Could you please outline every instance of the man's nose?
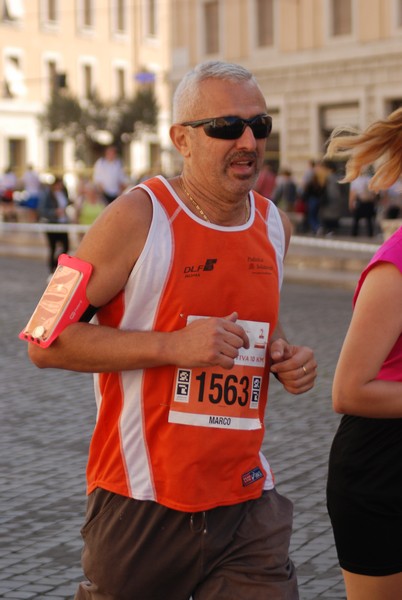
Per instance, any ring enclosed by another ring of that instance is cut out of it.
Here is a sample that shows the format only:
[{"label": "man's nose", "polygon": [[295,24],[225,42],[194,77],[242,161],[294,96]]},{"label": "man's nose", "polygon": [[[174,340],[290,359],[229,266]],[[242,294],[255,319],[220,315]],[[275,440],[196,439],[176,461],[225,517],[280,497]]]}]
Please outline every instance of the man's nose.
[{"label": "man's nose", "polygon": [[257,141],[250,126],[247,125],[244,130],[242,134],[238,140],[237,139],[238,144],[242,147],[252,148],[256,148],[257,144]]}]

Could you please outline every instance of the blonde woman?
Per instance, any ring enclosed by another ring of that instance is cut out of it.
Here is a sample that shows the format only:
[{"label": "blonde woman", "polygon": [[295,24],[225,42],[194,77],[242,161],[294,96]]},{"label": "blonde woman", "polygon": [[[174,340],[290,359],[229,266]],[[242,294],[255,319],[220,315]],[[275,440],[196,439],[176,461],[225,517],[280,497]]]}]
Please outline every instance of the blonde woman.
[{"label": "blonde woman", "polygon": [[[348,600],[395,600],[402,597],[402,226],[379,249],[361,275],[353,300],[353,314],[336,369],[333,385],[333,406],[335,411],[343,415],[331,448],[327,490],[327,504],[334,532],[339,561],[343,572]],[[370,182],[371,189],[376,192],[386,189],[394,183],[402,172],[402,109],[398,109],[385,119],[374,123],[361,133],[334,131],[327,152],[332,156],[348,156],[345,181],[352,181],[369,165],[380,164]]]}]

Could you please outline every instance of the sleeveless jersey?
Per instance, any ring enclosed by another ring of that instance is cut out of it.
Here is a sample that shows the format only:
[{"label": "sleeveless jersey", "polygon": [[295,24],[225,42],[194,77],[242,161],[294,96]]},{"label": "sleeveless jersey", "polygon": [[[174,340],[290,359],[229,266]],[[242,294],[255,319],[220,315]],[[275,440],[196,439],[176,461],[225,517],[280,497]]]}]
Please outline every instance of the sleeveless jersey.
[{"label": "sleeveless jersey", "polygon": [[237,310],[240,322],[250,337],[250,348],[241,350],[233,368],[177,368],[173,365],[94,375],[98,411],[97,420],[90,447],[87,475],[89,493],[97,487],[140,500],[151,500],[176,510],[193,512],[236,503],[259,497],[264,489],[273,488],[273,476],[261,450],[264,433],[264,416],[268,394],[269,367],[268,342],[277,324],[285,242],[283,227],[278,210],[272,202],[256,194],[250,193],[250,218],[243,226],[223,227],[201,220],[189,210],[164,178],[157,177],[139,185],[149,194],[153,207],[153,216],[146,243],[123,291],[97,313],[99,324],[130,330],[171,332],[184,327],[196,318],[223,317]]}]

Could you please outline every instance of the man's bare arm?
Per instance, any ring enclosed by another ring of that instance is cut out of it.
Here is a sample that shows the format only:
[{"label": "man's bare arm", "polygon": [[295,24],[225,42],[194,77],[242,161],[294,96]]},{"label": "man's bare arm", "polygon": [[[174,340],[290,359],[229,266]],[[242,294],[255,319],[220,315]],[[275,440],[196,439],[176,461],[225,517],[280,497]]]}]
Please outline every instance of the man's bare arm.
[{"label": "man's bare arm", "polygon": [[[125,331],[115,328],[83,323],[77,323],[69,326],[50,347],[45,349],[29,344],[29,358],[40,368],[58,368],[86,372],[120,371],[169,364],[181,366],[198,366],[219,365],[225,368],[231,368],[241,346],[247,346],[249,340],[242,327],[236,323],[237,315],[233,313],[225,318],[200,319],[180,330],[168,333],[164,332]],[[85,237],[75,255],[93,265],[93,272],[87,288],[87,298],[94,307],[104,306],[122,290],[145,244],[152,218],[152,206],[147,194],[141,190],[137,190],[113,202],[104,212]]]}]

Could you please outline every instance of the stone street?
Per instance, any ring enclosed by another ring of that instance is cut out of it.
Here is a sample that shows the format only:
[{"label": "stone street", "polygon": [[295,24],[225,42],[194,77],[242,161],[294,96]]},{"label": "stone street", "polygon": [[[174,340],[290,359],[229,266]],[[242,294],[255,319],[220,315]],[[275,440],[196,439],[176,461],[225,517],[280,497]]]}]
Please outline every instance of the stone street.
[{"label": "stone street", "polygon": [[[0,575],[0,597],[9,600],[47,599],[52,600],[71,599],[82,576],[80,565],[81,540],[79,532],[85,511],[85,469],[88,446],[95,419],[95,407],[91,375],[52,370],[39,370],[28,361],[25,343],[17,338],[45,287],[47,274],[44,260],[0,256],[1,292],[0,300],[1,340],[1,401],[0,446],[2,468],[0,474],[1,522]],[[286,281],[283,290],[281,319],[288,337],[293,343],[313,346],[319,363],[319,376],[314,390],[301,396],[292,396],[284,392],[276,380],[272,381],[266,423],[267,427],[264,448],[276,476],[277,489],[294,501],[295,514],[291,553],[297,568],[301,600],[330,599],[340,600],[345,598],[331,530],[325,506],[325,486],[328,452],[339,418],[331,409],[330,391],[335,364],[350,316],[352,291],[341,287],[323,286]]]}]

